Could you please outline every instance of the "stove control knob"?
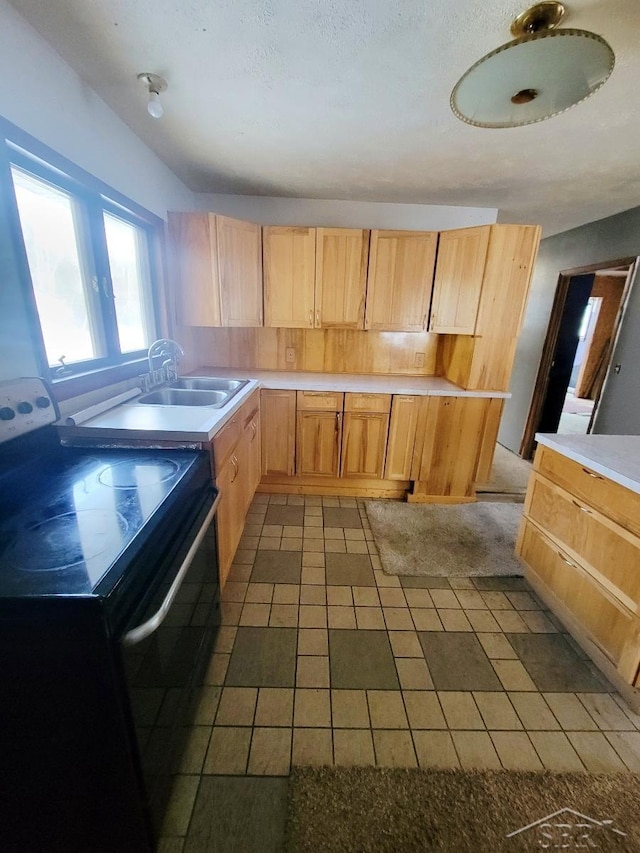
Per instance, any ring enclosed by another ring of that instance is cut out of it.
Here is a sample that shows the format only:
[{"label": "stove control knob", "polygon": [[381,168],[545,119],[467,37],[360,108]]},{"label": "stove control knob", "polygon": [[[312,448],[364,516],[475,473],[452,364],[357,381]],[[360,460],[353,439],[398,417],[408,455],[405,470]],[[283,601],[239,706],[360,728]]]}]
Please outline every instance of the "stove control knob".
[{"label": "stove control knob", "polygon": [[8,407],[2,407],[0,410],[0,420],[7,421],[11,420],[15,418],[15,412],[12,408]]},{"label": "stove control knob", "polygon": [[50,399],[44,396],[40,396],[36,398],[36,406],[40,409],[44,409],[48,408],[51,404]]},{"label": "stove control knob", "polygon": [[33,408],[32,404],[26,401],[20,401],[16,407],[18,412],[22,414],[28,414],[32,412]]}]

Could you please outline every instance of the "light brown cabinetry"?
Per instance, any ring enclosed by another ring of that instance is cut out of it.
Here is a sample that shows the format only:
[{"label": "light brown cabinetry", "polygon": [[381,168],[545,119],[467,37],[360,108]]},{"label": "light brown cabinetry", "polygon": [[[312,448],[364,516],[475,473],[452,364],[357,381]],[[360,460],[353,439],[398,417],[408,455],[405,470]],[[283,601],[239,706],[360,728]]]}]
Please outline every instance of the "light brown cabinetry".
[{"label": "light brown cabinetry", "polygon": [[316,476],[337,477],[339,472],[340,452],[342,433],[342,415],[343,393],[302,392],[298,391],[297,396],[297,423],[296,474],[303,476],[312,475]]},{"label": "light brown cabinetry", "polygon": [[315,320],[315,229],[306,227],[281,227],[269,226],[263,228],[263,260],[265,325],[272,327],[299,328],[313,328]]},{"label": "light brown cabinetry", "polygon": [[391,404],[391,395],[348,393],[345,396],[343,433],[340,468],[340,476],[347,478],[382,478],[383,474]]},{"label": "light brown cabinetry", "polygon": [[393,395],[385,468],[385,478],[391,480],[408,481],[410,478],[414,452],[414,448],[421,397],[410,395]]},{"label": "light brown cabinetry", "polygon": [[262,326],[262,282],[260,225],[208,213],[179,213],[169,212],[168,217],[168,228],[174,276],[174,288],[178,321],[185,326]]},{"label": "light brown cabinetry", "polygon": [[315,328],[341,328],[364,329],[365,294],[369,243],[369,231],[359,229],[317,228],[316,233],[315,323]]},{"label": "light brown cabinetry", "polygon": [[640,539],[631,527],[638,527],[636,511],[640,497],[635,493],[546,447],[539,446],[525,502],[524,515],[516,550],[524,562],[526,577],[629,700],[640,706],[639,681],[640,659]]},{"label": "light brown cabinetry", "polygon": [[438,236],[436,232],[383,231],[372,230],[370,244],[365,321],[365,329],[384,331],[426,331],[431,296]]},{"label": "light brown cabinetry", "polygon": [[438,333],[474,335],[475,331],[489,241],[490,225],[472,228],[460,229],[440,233],[439,239],[429,326],[429,331]]},{"label": "light brown cabinetry", "polygon": [[264,475],[276,475],[293,476],[295,472],[296,401],[296,391],[262,389],[261,394],[262,473]]}]

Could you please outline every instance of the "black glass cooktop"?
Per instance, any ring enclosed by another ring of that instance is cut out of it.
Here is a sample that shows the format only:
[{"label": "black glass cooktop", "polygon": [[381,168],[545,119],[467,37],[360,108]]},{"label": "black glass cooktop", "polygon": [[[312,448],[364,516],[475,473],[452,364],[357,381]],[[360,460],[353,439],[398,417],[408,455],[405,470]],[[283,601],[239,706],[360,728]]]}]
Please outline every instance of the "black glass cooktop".
[{"label": "black glass cooktop", "polygon": [[[69,450],[20,469],[2,478],[0,502],[0,596],[92,595],[100,584],[102,595],[105,578],[119,565],[122,571],[158,527],[177,517],[188,492],[201,488],[208,475],[207,454],[186,450],[143,450]],[[118,571],[111,580],[116,584]]]}]

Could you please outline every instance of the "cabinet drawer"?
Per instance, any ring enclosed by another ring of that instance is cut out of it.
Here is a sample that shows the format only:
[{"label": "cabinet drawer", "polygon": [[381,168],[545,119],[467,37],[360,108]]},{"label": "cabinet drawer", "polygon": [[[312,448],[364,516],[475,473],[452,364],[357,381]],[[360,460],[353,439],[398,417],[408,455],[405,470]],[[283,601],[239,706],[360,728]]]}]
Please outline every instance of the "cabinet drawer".
[{"label": "cabinet drawer", "polygon": [[615,666],[628,683],[634,683],[640,661],[640,620],[621,605],[604,589],[576,562],[542,534],[535,525],[525,518],[519,539],[518,553],[530,569],[553,593],[583,627],[589,637]]},{"label": "cabinet drawer", "polygon": [[354,412],[389,413],[391,408],[391,394],[358,393],[345,393],[344,412]]},{"label": "cabinet drawer", "polygon": [[341,412],[343,408],[343,404],[344,394],[340,392],[329,392],[297,391],[297,410],[330,411]]},{"label": "cabinet drawer", "polygon": [[633,612],[638,613],[640,598],[640,540],[604,516],[538,474],[533,473],[525,506],[525,513],[569,554],[571,558],[578,561],[605,587]]},{"label": "cabinet drawer", "polygon": [[628,529],[640,537],[640,495],[610,480],[582,465],[544,446],[539,446],[535,459],[534,468],[556,483]]},{"label": "cabinet drawer", "polygon": [[212,440],[215,472],[219,471],[238,443],[242,434],[248,423],[255,415],[259,407],[259,391],[255,390],[250,396],[233,415],[230,420]]}]

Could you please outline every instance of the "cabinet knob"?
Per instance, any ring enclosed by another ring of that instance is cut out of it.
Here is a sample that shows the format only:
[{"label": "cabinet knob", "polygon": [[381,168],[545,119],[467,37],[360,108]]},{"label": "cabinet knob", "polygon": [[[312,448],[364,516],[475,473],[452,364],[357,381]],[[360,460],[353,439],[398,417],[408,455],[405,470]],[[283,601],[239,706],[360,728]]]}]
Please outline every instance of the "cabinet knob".
[{"label": "cabinet knob", "polygon": [[319,309],[317,310],[316,311],[316,320],[315,324],[318,329],[321,325],[320,318],[320,313]]},{"label": "cabinet knob", "polygon": [[309,326],[312,327],[313,327],[313,309],[310,309],[309,312]]}]

